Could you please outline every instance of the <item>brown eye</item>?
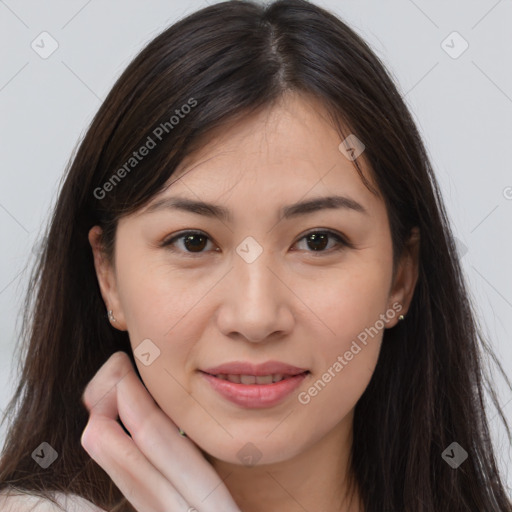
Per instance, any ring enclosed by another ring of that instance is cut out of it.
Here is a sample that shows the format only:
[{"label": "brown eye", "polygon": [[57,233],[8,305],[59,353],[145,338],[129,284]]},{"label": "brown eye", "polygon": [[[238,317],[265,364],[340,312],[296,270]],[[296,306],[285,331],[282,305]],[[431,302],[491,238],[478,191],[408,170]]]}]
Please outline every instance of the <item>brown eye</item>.
[{"label": "brown eye", "polygon": [[[308,252],[332,252],[329,250],[339,250],[346,246],[350,248],[350,244],[346,240],[336,233],[331,231],[314,231],[316,232],[311,232],[302,237],[297,243],[298,244],[305,240],[306,242],[306,246],[305,250]],[[334,244],[329,242],[334,241]]]},{"label": "brown eye", "polygon": [[308,247],[315,251],[322,250],[328,245],[329,235],[322,233],[314,233],[307,236],[308,242]]},{"label": "brown eye", "polygon": [[205,234],[201,232],[190,231],[186,232],[183,232],[163,242],[161,245],[174,252],[179,252],[193,254],[199,254],[206,251],[205,249],[210,241],[209,237]]},{"label": "brown eye", "polygon": [[195,234],[191,234],[183,237],[183,243],[186,249],[192,252],[201,252],[205,248],[206,244],[206,237],[202,235]]},{"label": "brown eye", "polygon": [[[208,242],[212,243],[209,237],[204,232],[187,231],[177,235],[163,242],[160,246],[168,248],[170,251],[191,255],[199,255],[208,251]],[[329,230],[311,232],[303,236],[295,245],[305,242],[307,247],[303,248],[306,252],[317,253],[329,253],[347,247],[352,247],[352,245],[340,235],[335,232]]]}]

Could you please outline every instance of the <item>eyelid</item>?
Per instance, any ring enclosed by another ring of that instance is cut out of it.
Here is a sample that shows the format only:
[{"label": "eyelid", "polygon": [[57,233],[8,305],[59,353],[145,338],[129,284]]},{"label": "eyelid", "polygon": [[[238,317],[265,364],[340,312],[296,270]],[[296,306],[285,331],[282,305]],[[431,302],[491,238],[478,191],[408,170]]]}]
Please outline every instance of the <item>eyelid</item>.
[{"label": "eyelid", "polygon": [[184,236],[188,234],[193,234],[206,236],[210,239],[212,238],[206,233],[200,230],[194,229],[186,229],[177,232],[168,237],[164,238],[164,239],[161,243],[162,246],[167,245]]}]

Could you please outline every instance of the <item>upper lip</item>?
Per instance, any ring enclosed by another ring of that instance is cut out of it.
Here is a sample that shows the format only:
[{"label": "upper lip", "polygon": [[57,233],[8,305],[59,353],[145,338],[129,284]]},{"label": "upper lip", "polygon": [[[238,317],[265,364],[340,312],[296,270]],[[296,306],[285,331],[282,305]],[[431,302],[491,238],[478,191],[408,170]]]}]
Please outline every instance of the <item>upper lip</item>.
[{"label": "upper lip", "polygon": [[288,364],[277,361],[269,361],[259,364],[255,364],[247,362],[235,361],[200,370],[211,375],[227,374],[236,375],[249,375],[260,376],[273,374],[296,375],[306,372],[307,369],[301,368]]}]

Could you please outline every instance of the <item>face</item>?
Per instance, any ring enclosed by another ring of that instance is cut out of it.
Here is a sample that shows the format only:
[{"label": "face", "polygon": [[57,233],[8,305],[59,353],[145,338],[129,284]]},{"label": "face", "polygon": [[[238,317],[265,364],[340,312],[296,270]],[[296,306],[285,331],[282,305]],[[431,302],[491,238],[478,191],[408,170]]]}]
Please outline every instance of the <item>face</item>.
[{"label": "face", "polygon": [[[341,141],[321,104],[312,99],[290,94],[274,107],[223,129],[197,152],[185,159],[171,179],[174,183],[141,210],[119,221],[113,265],[102,259],[96,242],[97,228],[89,232],[103,298],[116,317],[116,327],[128,331],[133,351],[150,353],[145,362],[136,357],[137,366],[144,383],[160,407],[203,451],[220,460],[240,465],[243,455],[259,455],[261,464],[289,460],[327,436],[347,428],[352,419],[353,409],[369,382],[376,365],[384,329],[394,327],[400,314],[406,313],[416,279],[413,251],[405,250],[393,280],[391,235],[384,201],[365,187],[353,164],[338,148]],[[217,377],[205,374],[220,365],[241,362],[256,366],[271,361],[280,364],[270,367],[235,367],[213,370]],[[376,185],[364,163],[364,152],[358,160],[371,184]],[[214,209],[190,205],[190,201],[214,204],[224,215]],[[339,199],[300,206],[296,204],[335,196]],[[175,204],[177,199],[189,201],[189,206]]]}]

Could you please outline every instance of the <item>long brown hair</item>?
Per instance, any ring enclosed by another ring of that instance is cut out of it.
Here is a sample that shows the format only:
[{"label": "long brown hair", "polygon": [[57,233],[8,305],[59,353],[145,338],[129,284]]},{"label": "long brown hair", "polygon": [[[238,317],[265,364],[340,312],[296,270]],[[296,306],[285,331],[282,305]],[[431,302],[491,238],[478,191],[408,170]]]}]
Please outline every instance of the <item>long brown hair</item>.
[{"label": "long brown hair", "polygon": [[[9,486],[44,495],[53,489],[77,494],[108,510],[133,510],[109,477],[86,453],[79,442],[89,416],[79,399],[88,381],[113,352],[123,350],[133,359],[128,334],[110,327],[100,293],[87,234],[96,223],[103,228],[105,249],[112,257],[117,221],[138,209],[164,188],[183,157],[196,149],[211,131],[236,118],[269,106],[287,90],[301,91],[322,100],[339,128],[341,123],[366,144],[365,155],[388,209],[395,257],[400,254],[411,228],[418,225],[421,235],[419,278],[408,316],[399,328],[385,331],[377,367],[355,410],[351,470],[362,497],[365,512],[397,512],[512,511],[497,468],[484,403],[484,383],[489,382],[484,357],[489,355],[511,386],[509,381],[479,330],[457,255],[447,217],[429,159],[412,117],[386,69],[364,41],[337,17],[304,0],[280,0],[266,6],[246,1],[223,2],[203,9],[174,24],[148,44],[121,75],[97,113],[69,165],[47,231],[43,249],[31,276],[25,307],[20,359],[22,366],[20,381],[6,412],[11,419],[0,465],[0,489]],[[164,122],[168,122],[153,150],[118,180],[111,181],[137,148]],[[40,468],[30,455],[44,440],[58,452],[58,459],[47,469]],[[454,471],[440,455],[454,440],[468,452],[469,458]],[[197,102],[177,123],[169,121],[189,101]],[[489,393],[512,438],[491,383]]]}]

